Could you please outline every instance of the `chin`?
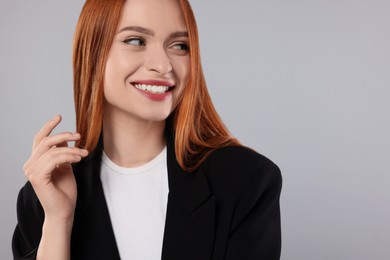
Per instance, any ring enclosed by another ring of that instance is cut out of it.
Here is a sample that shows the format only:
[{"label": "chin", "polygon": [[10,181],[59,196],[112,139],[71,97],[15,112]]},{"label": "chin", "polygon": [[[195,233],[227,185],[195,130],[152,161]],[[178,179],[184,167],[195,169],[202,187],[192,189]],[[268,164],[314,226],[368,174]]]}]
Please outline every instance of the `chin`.
[{"label": "chin", "polygon": [[157,111],[156,113],[149,113],[146,115],[142,115],[141,118],[146,121],[158,122],[165,121],[169,116],[171,112],[169,111],[165,112],[161,111]]}]

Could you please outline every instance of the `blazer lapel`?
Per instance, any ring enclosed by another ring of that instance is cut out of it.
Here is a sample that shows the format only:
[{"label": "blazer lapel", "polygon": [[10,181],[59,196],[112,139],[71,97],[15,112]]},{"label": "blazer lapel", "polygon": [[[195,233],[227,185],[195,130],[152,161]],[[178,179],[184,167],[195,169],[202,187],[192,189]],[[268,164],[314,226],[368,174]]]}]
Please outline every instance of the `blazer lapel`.
[{"label": "blazer lapel", "polygon": [[78,197],[76,206],[75,217],[72,234],[72,259],[120,259],[110,218],[108,209],[100,179],[100,172],[102,149],[102,140],[100,139],[96,149],[84,160],[73,167],[78,187]]},{"label": "blazer lapel", "polygon": [[211,259],[214,244],[215,226],[215,199],[210,190],[209,186],[202,168],[192,173],[186,172],[180,167],[176,159],[172,138],[167,140],[167,158],[168,170],[169,190],[167,210],[162,253],[162,260],[181,259],[185,259],[189,260],[194,259]]}]

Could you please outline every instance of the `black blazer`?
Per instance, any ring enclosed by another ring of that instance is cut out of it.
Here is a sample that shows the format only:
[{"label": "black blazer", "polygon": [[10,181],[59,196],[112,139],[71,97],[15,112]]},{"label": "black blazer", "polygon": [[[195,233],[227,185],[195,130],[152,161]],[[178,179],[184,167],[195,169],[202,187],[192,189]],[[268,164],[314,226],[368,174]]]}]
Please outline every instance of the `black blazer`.
[{"label": "black blazer", "polygon": [[[162,251],[162,260],[234,260],[251,259],[274,260],[280,258],[281,242],[279,199],[281,188],[281,175],[278,167],[268,159],[250,149],[239,146],[221,148],[213,152],[195,172],[187,173],[179,165],[176,160],[172,138],[167,140],[167,152],[169,192]],[[102,260],[120,259],[99,175],[101,162],[102,146],[101,140],[94,152],[73,167],[77,182],[78,194],[71,240],[71,259]],[[12,244],[14,259],[35,259],[41,235],[44,213],[31,185],[28,181],[19,194],[17,204],[18,223],[14,232]]]}]

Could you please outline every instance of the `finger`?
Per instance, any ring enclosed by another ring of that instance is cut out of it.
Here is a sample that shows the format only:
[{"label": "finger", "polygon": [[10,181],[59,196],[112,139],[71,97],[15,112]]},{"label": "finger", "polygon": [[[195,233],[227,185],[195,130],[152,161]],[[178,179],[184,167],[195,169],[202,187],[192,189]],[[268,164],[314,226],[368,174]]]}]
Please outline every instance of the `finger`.
[{"label": "finger", "polygon": [[50,156],[55,157],[58,155],[65,154],[67,153],[77,155],[82,157],[86,157],[88,155],[88,151],[85,149],[80,148],[76,147],[53,147],[46,153]]},{"label": "finger", "polygon": [[[69,147],[69,146],[68,142],[63,142],[56,145],[58,147]],[[74,141],[76,141],[75,139]]]},{"label": "finger", "polygon": [[34,158],[40,157],[43,153],[47,152],[51,147],[56,146],[64,147],[68,146],[63,143],[65,143],[73,141],[78,141],[76,140],[80,139],[80,134],[76,133],[66,132],[65,132],[51,136],[47,136],[42,138],[41,141],[36,147],[31,157]]},{"label": "finger", "polygon": [[88,155],[88,151],[87,150],[75,147],[52,147],[45,153],[40,157],[44,156],[47,157],[51,160],[55,161],[57,156],[61,156],[64,154],[70,154],[78,156],[82,158],[87,156]]},{"label": "finger", "polygon": [[73,133],[71,134],[80,135],[80,138],[79,138],[76,140],[67,141],[62,143],[57,144],[56,146],[59,147],[69,147],[69,143],[68,142],[76,141],[80,139],[81,137],[81,135],[78,133]]},{"label": "finger", "polygon": [[44,137],[39,145],[40,147],[41,145],[47,148],[50,148],[54,146],[67,146],[63,143],[71,142],[72,141],[76,141],[80,139],[80,133],[64,132],[55,135]]},{"label": "finger", "polygon": [[61,115],[56,115],[56,116],[52,118],[52,119],[45,123],[43,127],[37,132],[34,138],[33,147],[33,151],[35,150],[36,146],[40,143],[43,138],[49,136],[52,131],[62,120],[62,119]]},{"label": "finger", "polygon": [[55,156],[56,157],[52,157],[46,154],[39,159],[31,168],[27,173],[26,171],[26,176],[31,183],[35,186],[39,186],[47,184],[51,181],[51,175],[56,167],[63,164],[70,163],[75,163],[81,161],[82,157],[74,154],[68,153],[62,153]]},{"label": "finger", "polygon": [[45,153],[38,159],[33,162],[31,160],[29,164],[25,169],[25,175],[30,179],[30,175],[44,176],[48,176],[56,167],[58,165],[77,162],[88,155],[88,151],[87,150],[74,147],[62,147],[58,148],[53,146],[49,151]]}]

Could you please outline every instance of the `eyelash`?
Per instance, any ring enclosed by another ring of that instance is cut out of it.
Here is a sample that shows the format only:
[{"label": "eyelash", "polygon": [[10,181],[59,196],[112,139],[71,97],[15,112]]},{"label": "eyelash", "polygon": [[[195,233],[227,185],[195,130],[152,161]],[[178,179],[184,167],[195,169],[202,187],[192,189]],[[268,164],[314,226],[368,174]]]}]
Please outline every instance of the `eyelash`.
[{"label": "eyelash", "polygon": [[[145,40],[141,38],[130,38],[123,41],[126,44],[137,46],[145,46]],[[133,44],[129,43],[132,41],[137,41],[141,44]]]},{"label": "eyelash", "polygon": [[188,44],[184,43],[177,43],[179,44],[175,44],[174,47],[176,46],[180,46],[182,48],[179,50],[188,51],[189,51],[189,47]]},{"label": "eyelash", "polygon": [[[136,46],[146,46],[146,41],[144,39],[140,38],[129,38],[123,41],[126,44]],[[189,47],[188,44],[184,43],[176,43],[178,44],[174,44],[173,46],[175,50],[184,51],[189,51]],[[133,41],[137,41],[137,44],[131,43]],[[176,48],[176,46],[178,46],[181,48]]]}]

